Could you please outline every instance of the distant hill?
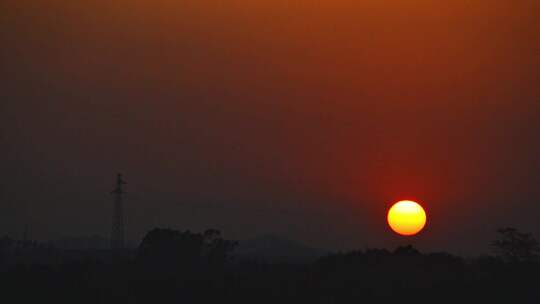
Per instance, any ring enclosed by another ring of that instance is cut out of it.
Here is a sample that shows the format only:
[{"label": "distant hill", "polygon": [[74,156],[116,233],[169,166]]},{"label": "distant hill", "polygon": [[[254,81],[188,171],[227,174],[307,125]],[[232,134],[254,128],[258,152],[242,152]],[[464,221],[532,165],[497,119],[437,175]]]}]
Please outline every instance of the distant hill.
[{"label": "distant hill", "polygon": [[51,242],[53,246],[59,249],[70,250],[104,250],[110,248],[110,244],[108,239],[101,236],[95,235],[90,236],[86,236],[66,237]]},{"label": "distant hill", "polygon": [[271,235],[266,235],[256,238],[240,241],[238,246],[232,254],[241,258],[272,262],[311,262],[328,253],[327,251],[309,247],[297,242]]},{"label": "distant hill", "polygon": [[[79,236],[65,237],[60,239],[54,240],[49,242],[49,244],[58,249],[67,250],[110,250],[110,243],[109,239],[102,236],[96,235],[91,235],[89,236]],[[125,240],[125,249],[134,249],[138,247],[138,244],[128,240]]]}]

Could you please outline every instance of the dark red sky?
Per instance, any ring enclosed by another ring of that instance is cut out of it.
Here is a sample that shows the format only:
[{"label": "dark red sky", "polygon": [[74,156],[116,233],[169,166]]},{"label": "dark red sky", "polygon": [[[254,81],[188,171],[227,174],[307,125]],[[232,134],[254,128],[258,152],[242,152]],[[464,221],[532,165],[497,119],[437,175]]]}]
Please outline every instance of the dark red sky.
[{"label": "dark red sky", "polygon": [[80,234],[109,234],[111,198],[115,172],[122,171],[129,183],[128,232],[133,240],[154,225],[196,230],[214,226],[224,231],[225,236],[242,239],[266,233],[278,234],[316,246],[345,249],[397,245],[407,241],[394,236],[385,225],[385,212],[393,200],[415,197],[427,207],[429,225],[423,234],[413,240],[420,248],[465,253],[486,251],[495,227],[511,225],[540,235],[540,100],[540,2],[533,0],[374,1],[195,0],[31,1],[8,0],[0,2],[1,129],[0,232],[20,236],[24,223],[29,223],[32,236],[41,239]]}]

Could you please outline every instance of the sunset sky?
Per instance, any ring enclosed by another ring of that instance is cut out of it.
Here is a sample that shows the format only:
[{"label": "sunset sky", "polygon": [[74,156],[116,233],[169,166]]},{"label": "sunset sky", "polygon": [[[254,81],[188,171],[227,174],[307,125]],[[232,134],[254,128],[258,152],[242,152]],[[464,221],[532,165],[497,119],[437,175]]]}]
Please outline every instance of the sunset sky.
[{"label": "sunset sky", "polygon": [[[122,171],[127,181],[126,224],[129,239],[137,240],[153,226],[198,230],[217,227],[229,238],[244,239],[263,234],[275,234],[314,246],[333,249],[361,249],[366,246],[390,248],[411,242],[421,249],[473,254],[486,252],[497,227],[511,226],[540,235],[540,0],[331,0],[80,0],[20,1],[0,1],[0,233],[20,237],[26,223],[33,239],[49,239],[70,235],[109,234],[115,174]],[[393,202],[410,198],[421,202],[429,216],[425,231],[410,240],[394,235],[387,226],[386,212]]]}]

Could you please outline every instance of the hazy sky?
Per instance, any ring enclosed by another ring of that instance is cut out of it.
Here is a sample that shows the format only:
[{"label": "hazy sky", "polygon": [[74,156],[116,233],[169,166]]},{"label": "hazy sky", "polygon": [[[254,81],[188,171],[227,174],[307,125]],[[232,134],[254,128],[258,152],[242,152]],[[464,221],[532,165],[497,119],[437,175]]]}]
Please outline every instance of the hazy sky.
[{"label": "hazy sky", "polygon": [[[127,228],[130,239],[138,239],[153,226],[198,230],[211,227],[221,229],[227,237],[241,239],[271,232],[315,246],[342,249],[376,246],[393,247],[410,241],[422,249],[465,253],[486,251],[497,226],[514,226],[540,236],[540,4],[539,0],[387,0],[278,1],[264,0],[59,0],[37,1],[4,0],[0,2],[0,164],[0,234],[21,235],[25,223],[29,223],[31,237],[42,239],[93,233],[109,235],[112,199],[109,194],[117,172],[123,172],[128,183]],[[385,212],[393,201],[408,198],[418,199],[428,211],[428,228],[419,236],[407,241],[392,234],[386,224]]]}]

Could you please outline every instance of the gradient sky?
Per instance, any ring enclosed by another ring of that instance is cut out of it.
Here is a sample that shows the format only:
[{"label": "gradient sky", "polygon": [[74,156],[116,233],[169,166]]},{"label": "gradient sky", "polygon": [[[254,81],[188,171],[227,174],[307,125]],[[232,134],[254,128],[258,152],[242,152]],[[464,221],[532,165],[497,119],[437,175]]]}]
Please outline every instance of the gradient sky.
[{"label": "gradient sky", "polygon": [[[425,250],[447,250],[458,253],[485,253],[497,227],[512,226],[540,235],[540,2],[536,0],[390,0],[386,1],[240,0],[66,0],[32,1],[6,0],[0,2],[0,157],[0,233],[20,236],[27,222],[32,238],[43,239],[93,233],[107,236],[110,230],[112,191],[116,172],[123,172],[128,183],[127,222],[128,237],[135,240],[154,225],[196,230],[212,227],[221,229],[226,237],[242,239],[272,232],[314,246],[336,249],[391,247],[410,242]],[[421,235],[408,241],[391,233],[385,222],[386,210],[398,199],[418,199],[428,211],[428,226]]]}]

